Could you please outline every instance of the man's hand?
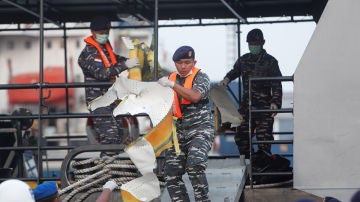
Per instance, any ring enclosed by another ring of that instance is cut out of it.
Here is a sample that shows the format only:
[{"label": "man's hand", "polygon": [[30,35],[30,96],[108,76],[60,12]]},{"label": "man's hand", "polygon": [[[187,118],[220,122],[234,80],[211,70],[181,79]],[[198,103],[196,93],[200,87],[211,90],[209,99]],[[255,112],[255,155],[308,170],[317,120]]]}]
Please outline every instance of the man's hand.
[{"label": "man's hand", "polygon": [[[278,109],[277,105],[275,103],[271,103],[270,105],[270,109],[273,110],[274,110]],[[271,117],[275,117],[277,113],[273,113],[271,116]]]},{"label": "man's hand", "polygon": [[103,186],[103,189],[110,189],[112,191],[117,187],[117,183],[113,180],[111,180],[107,181]]},{"label": "man's hand", "polygon": [[165,87],[168,87],[173,88],[175,84],[175,83],[171,81],[165,76],[161,78],[158,80],[158,82],[159,84]]},{"label": "man's hand", "polygon": [[129,69],[134,67],[139,66],[140,62],[139,64],[139,58],[134,58],[130,59],[127,59],[125,62],[125,64]]},{"label": "man's hand", "polygon": [[226,77],[221,81],[220,81],[219,85],[226,86],[227,86],[230,81],[230,79]]}]

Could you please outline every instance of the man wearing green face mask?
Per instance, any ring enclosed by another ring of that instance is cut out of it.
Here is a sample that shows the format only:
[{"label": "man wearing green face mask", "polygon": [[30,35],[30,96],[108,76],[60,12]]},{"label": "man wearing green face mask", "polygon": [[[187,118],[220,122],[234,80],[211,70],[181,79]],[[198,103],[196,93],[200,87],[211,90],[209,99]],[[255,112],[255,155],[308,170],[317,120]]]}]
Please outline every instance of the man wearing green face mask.
[{"label": "man wearing green face mask", "polygon": [[[233,69],[228,72],[220,84],[226,86],[231,81],[241,76],[243,91],[239,112],[243,116],[244,120],[238,128],[235,137],[235,141],[241,154],[245,155],[245,158],[249,158],[250,149],[249,140],[249,77],[282,77],[277,61],[273,56],[269,55],[263,47],[265,42],[262,31],[259,29],[252,29],[247,36],[248,47],[250,52],[243,55],[237,60],[233,67]],[[282,100],[282,86],[281,81],[259,81],[251,83],[251,94],[252,92],[251,103],[252,109],[276,109],[281,108]],[[256,134],[257,140],[273,140],[273,125],[275,113],[252,113],[251,126],[251,134]],[[269,157],[271,154],[271,144],[258,144],[259,150],[254,155],[253,167],[262,167],[266,166],[259,163],[260,159],[265,159],[262,157]]]},{"label": "man wearing green face mask", "polygon": [[[111,25],[109,19],[103,16],[97,16],[92,21],[90,25],[91,35],[85,39],[86,45],[78,59],[78,64],[82,69],[84,76],[84,82],[88,83],[105,82],[113,81],[118,74],[128,69],[139,65],[139,58],[130,59],[117,55],[114,53],[112,48],[108,39]],[[122,142],[122,131],[118,129],[115,121],[113,117],[103,117],[99,116],[93,118],[94,127],[100,143],[103,144],[114,144]],[[88,86],[85,88],[86,104],[98,97],[106,93],[110,86],[98,87]],[[93,114],[111,114],[116,106],[114,102],[112,105],[105,107],[99,108],[91,112]],[[106,153],[106,155],[111,155],[110,153]]]}]

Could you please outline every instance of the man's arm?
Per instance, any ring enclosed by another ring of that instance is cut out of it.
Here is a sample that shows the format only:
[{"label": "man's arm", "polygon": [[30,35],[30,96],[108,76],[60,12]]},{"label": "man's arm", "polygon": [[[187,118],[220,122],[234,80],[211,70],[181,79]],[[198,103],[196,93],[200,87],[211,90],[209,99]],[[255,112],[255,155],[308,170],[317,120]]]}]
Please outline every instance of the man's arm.
[{"label": "man's arm", "polygon": [[116,182],[113,180],[109,180],[111,181],[106,182],[103,187],[103,190],[101,194],[97,199],[96,202],[110,202],[110,197],[113,189],[114,190],[117,186]]},{"label": "man's arm", "polygon": [[175,83],[174,87],[173,85],[173,90],[183,97],[185,99],[191,102],[191,103],[195,103],[199,102],[202,97],[202,95],[198,90],[194,89],[188,89],[180,85]]},{"label": "man's arm", "polygon": [[101,81],[107,81],[111,79],[112,77],[117,75],[121,72],[127,69],[127,68],[124,63],[125,62],[121,62],[109,67],[110,68],[105,68],[101,60],[97,61],[94,60],[97,56],[97,51],[94,47],[86,46],[86,47],[79,57],[78,59],[78,63],[79,65],[87,75],[92,75],[90,76],[94,78]]},{"label": "man's arm", "polygon": [[201,71],[199,71],[195,77],[193,83],[192,89],[187,89],[181,86],[182,85],[176,85],[180,87],[179,88],[176,92],[182,96],[184,98],[193,103],[197,103],[202,99],[206,98],[209,96],[210,88],[210,79],[208,76],[208,75]]},{"label": "man's arm", "polygon": [[174,82],[169,80],[167,76],[166,78],[165,76],[158,80],[158,83],[165,87],[169,87],[171,88],[182,97],[187,100],[193,103],[197,103],[201,99],[202,95],[198,90],[192,89],[188,89]]},{"label": "man's arm", "polygon": [[241,71],[240,66],[241,68],[240,61],[241,59],[239,58],[235,63],[232,70],[231,70],[226,74],[224,78],[220,83],[221,85],[225,85],[225,86],[233,80],[237,78],[241,75]]}]

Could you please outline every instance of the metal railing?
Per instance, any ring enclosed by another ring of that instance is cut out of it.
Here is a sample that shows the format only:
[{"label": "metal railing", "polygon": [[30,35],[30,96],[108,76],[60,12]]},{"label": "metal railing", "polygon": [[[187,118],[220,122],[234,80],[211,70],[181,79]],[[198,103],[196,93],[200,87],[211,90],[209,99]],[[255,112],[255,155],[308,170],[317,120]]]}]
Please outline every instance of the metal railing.
[{"label": "metal railing", "polygon": [[[293,113],[293,108],[270,109],[252,109],[252,94],[251,90],[253,82],[266,81],[293,82],[293,76],[285,76],[281,77],[268,77],[250,78],[249,81],[249,140],[250,148],[255,144],[293,144],[293,140],[252,140],[254,134],[253,134],[251,129],[252,127],[252,114],[257,113]],[[254,188],[253,183],[253,176],[288,176],[294,174],[291,172],[253,172],[253,153],[252,149],[250,149],[250,160],[248,168],[249,179],[250,183],[250,188],[252,189]],[[278,132],[275,134],[284,135],[289,135],[294,133],[292,132]],[[293,156],[293,154],[286,154],[283,156]],[[274,131],[273,134],[274,135]]]},{"label": "metal railing", "polygon": [[[7,145],[0,147],[0,152],[7,151],[14,154],[12,159],[6,159],[6,161],[11,161],[11,167],[8,162],[6,167],[2,167],[5,169],[12,167],[15,163],[16,168],[12,168],[13,173],[11,177],[26,181],[35,181],[38,183],[48,180],[60,180],[60,177],[46,177],[44,171],[45,167],[44,162],[46,163],[50,161],[57,161],[61,164],[64,159],[59,157],[55,158],[50,158],[46,155],[41,155],[45,152],[50,151],[65,150],[70,151],[76,147],[70,143],[70,139],[79,139],[88,140],[85,129],[83,135],[70,135],[69,124],[70,119],[98,117],[105,117],[114,116],[111,114],[103,114],[77,113],[79,112],[72,113],[66,110],[66,112],[50,113],[43,112],[41,109],[49,107],[45,104],[46,98],[39,93],[38,113],[22,114],[4,114],[0,115],[0,133],[12,133],[15,137],[15,145]],[[38,89],[39,92],[45,89],[50,89],[61,88],[66,89],[71,88],[100,87],[111,86],[112,82],[103,82],[88,84],[90,83],[50,83],[38,82],[40,83],[26,84],[0,84],[0,90],[29,89]],[[66,128],[64,136],[45,136],[42,125],[43,120],[56,119],[62,119],[62,118],[66,119]],[[24,145],[22,141],[25,132],[30,130],[21,128],[21,122],[27,120],[38,120],[37,130],[38,129],[37,145]],[[31,151],[36,159],[36,165],[38,173],[38,177],[26,177],[23,155],[24,151]],[[55,139],[64,139],[67,141],[67,145],[59,146],[48,146],[48,140],[53,140]],[[65,104],[67,109],[69,109],[68,91]],[[0,181],[8,180],[8,177],[4,178],[0,177]],[[120,117],[126,117],[131,115],[123,115]],[[139,116],[144,116],[140,114]]]}]

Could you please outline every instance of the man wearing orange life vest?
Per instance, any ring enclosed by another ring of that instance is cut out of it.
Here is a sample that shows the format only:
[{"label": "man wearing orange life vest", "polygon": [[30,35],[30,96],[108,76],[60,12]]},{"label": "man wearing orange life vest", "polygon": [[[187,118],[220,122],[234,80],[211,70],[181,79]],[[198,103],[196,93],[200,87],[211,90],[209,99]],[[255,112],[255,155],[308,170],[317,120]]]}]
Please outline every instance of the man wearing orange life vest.
[{"label": "man wearing orange life vest", "polygon": [[196,201],[210,201],[208,194],[209,190],[205,172],[208,161],[208,154],[214,141],[214,126],[213,117],[209,105],[209,101],[210,79],[206,74],[195,67],[196,62],[195,57],[195,53],[192,47],[188,46],[182,46],[175,51],[173,58],[177,71],[173,72],[169,77],[163,77],[157,82],[166,87],[171,87],[174,92],[174,115],[177,119],[176,124],[178,139],[181,153],[177,156],[173,147],[166,151],[165,160],[164,174],[166,181],[166,186],[172,201],[181,201],[185,202],[190,201],[182,177],[187,172],[194,191],[194,197]]},{"label": "man wearing orange life vest", "polygon": [[[84,76],[84,80],[86,83],[109,82],[113,80],[118,74],[125,70],[139,65],[139,58],[130,59],[114,54],[113,50],[108,40],[111,23],[105,16],[97,16],[91,22],[90,27],[92,35],[85,39],[86,46],[81,53],[78,59],[78,64],[82,69]],[[113,117],[98,116],[93,118],[95,130],[100,140],[100,144],[114,144],[122,142],[121,132],[118,128]],[[105,94],[110,86],[89,86],[85,88],[86,102],[87,105],[94,99]],[[112,114],[115,104],[110,105],[110,106],[99,108],[91,112],[93,114]]]}]

